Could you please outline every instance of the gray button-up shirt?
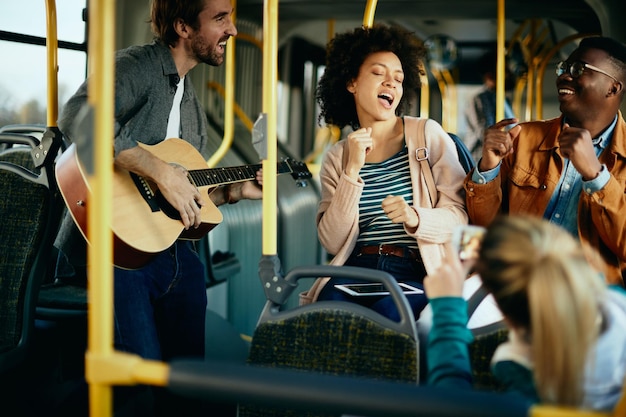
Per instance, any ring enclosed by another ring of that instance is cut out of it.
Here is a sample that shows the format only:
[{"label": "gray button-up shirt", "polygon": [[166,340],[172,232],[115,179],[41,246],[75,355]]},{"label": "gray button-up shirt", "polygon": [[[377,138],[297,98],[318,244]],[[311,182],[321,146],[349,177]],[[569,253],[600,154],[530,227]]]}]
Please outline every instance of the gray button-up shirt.
[{"label": "gray button-up shirt", "polygon": [[[167,46],[156,41],[150,44],[130,47],[116,52],[115,107],[114,141],[115,153],[134,147],[139,142],[153,145],[165,139],[168,119],[177,85],[180,79],[172,56]],[[182,138],[189,142],[206,157],[207,129],[206,116],[195,93],[189,77],[185,77],[185,87],[180,109]],[[74,135],[73,123],[78,113],[87,100],[87,79],[65,106],[59,124],[61,131],[71,140]]]},{"label": "gray button-up shirt", "polygon": [[[130,47],[116,53],[115,107],[114,146],[116,155],[123,150],[137,146],[137,142],[153,145],[165,140],[169,115],[178,83],[180,79],[172,56],[167,46],[157,41],[150,44]],[[207,127],[206,116],[196,95],[189,77],[185,77],[184,93],[181,103],[180,111],[182,138],[192,144],[206,159]],[[68,212],[65,217],[55,244],[67,258],[59,260],[57,276],[72,275],[75,266],[86,266],[86,243]],[[75,122],[79,113],[87,101],[87,85],[90,80],[86,80],[65,105],[59,123],[59,128],[68,139],[94,136],[76,130]],[[72,266],[66,265],[66,259]]]}]

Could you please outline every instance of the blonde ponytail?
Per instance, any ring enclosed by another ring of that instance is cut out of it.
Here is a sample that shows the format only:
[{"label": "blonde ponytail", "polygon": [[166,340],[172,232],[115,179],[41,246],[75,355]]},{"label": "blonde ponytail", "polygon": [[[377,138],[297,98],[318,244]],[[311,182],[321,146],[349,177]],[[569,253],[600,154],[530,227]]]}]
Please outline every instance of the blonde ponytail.
[{"label": "blonde ponytail", "polygon": [[526,329],[529,335],[534,365],[534,378],[538,394],[543,402],[562,405],[577,406],[582,403],[585,366],[599,333],[600,301],[604,289],[604,285],[597,271],[589,265],[577,240],[560,228],[541,219],[510,216],[498,219],[491,225],[484,239],[477,267],[485,285],[493,294],[500,308],[512,325]]}]

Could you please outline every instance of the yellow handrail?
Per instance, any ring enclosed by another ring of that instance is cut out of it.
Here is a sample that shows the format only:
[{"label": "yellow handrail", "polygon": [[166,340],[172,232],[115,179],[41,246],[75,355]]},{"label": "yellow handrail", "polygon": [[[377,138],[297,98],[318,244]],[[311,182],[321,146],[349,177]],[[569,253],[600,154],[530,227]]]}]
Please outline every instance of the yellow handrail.
[{"label": "yellow handrail", "polygon": [[[529,417],[609,417],[612,415],[607,412],[601,412],[560,406],[540,405],[539,404],[532,407],[529,412]],[[614,414],[615,417],[621,416],[619,414]]]},{"label": "yellow handrail", "polygon": [[370,27],[373,25],[375,12],[377,4],[377,0],[368,0],[366,4],[363,20],[363,23],[362,23],[364,27]]},{"label": "yellow handrail", "polygon": [[113,241],[110,226],[112,222],[112,187],[114,103],[114,49],[115,3],[111,1],[96,0],[91,5],[89,12],[90,31],[89,42],[89,50],[92,55],[92,67],[93,71],[89,85],[88,103],[94,110],[95,126],[93,151],[95,168],[93,177],[90,181],[93,197],[87,211],[89,238],[90,243],[88,250],[88,280],[90,299],[88,305],[88,345],[86,359],[86,377],[90,385],[90,416],[110,416],[112,409],[112,389],[110,385],[99,383],[93,371],[91,359],[107,358],[113,355],[113,282],[112,251]]},{"label": "yellow handrail", "polygon": [[504,86],[505,70],[505,42],[506,38],[505,25],[505,0],[498,0],[497,15],[497,60],[496,83],[496,121],[503,120],[505,112],[504,106],[505,100],[505,90]]},{"label": "yellow handrail", "polygon": [[[450,70],[446,68],[441,71],[446,87],[446,95],[445,100],[447,100],[446,110],[443,114],[445,121],[444,129],[448,132],[457,132],[458,97],[455,79],[454,78]],[[442,126],[444,121],[442,120]]]},{"label": "yellow handrail", "polygon": [[262,86],[263,96],[263,103],[262,110],[266,118],[266,126],[265,137],[267,148],[267,155],[263,162],[263,176],[264,180],[262,205],[263,211],[262,242],[264,255],[277,255],[277,188],[276,184],[277,166],[277,140],[276,125],[277,101],[277,55],[278,35],[277,31],[278,21],[278,0],[265,0],[263,18],[263,78]]},{"label": "yellow handrail", "polygon": [[[220,145],[213,155],[207,161],[207,166],[214,167],[224,157],[232,145],[234,138],[234,112],[235,68],[235,38],[231,38],[226,49],[225,78],[225,96],[224,119],[224,134],[223,139]],[[236,11],[236,0],[231,0],[233,7],[233,23],[236,19],[235,9]]]},{"label": "yellow handrail", "polygon": [[590,36],[596,36],[599,34],[582,34],[578,33],[566,37],[560,41],[554,46],[543,56],[541,61],[538,66],[537,71],[535,85],[537,99],[536,108],[536,115],[537,119],[543,119],[543,102],[542,98],[544,77],[547,66],[553,56],[566,44],[579,39]]},{"label": "yellow handrail", "polygon": [[46,21],[47,25],[46,30],[47,66],[47,127],[57,127],[58,105],[58,49],[56,5],[55,0],[46,0]]},{"label": "yellow handrail", "polygon": [[422,84],[420,90],[420,109],[419,116],[423,118],[428,118],[429,116],[430,99],[429,84],[428,75],[424,63],[422,63],[420,67],[421,67],[420,79]]},{"label": "yellow handrail", "polygon": [[445,80],[443,76],[442,71],[438,68],[431,68],[431,72],[436,81],[441,94],[442,117],[441,124],[444,129],[448,129],[447,128],[446,124],[447,120],[446,114],[448,102],[445,97],[446,87]]},{"label": "yellow handrail", "polygon": [[245,41],[255,46],[260,50],[262,50],[263,46],[262,41],[259,40],[253,36],[249,34],[245,33],[238,33],[237,37],[237,40],[241,41]]},{"label": "yellow handrail", "polygon": [[[251,132],[253,128],[253,122],[248,116],[242,108],[234,101],[233,107],[234,106],[233,110],[235,115],[239,118],[247,129]],[[222,85],[218,83],[210,80],[207,84],[207,88],[214,90],[223,97],[227,96],[226,95],[226,91]]]}]

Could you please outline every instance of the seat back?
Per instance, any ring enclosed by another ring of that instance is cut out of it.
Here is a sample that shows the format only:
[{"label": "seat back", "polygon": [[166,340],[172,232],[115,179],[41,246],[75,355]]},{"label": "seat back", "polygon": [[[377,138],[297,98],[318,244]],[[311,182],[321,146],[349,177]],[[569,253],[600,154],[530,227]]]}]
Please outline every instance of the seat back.
[{"label": "seat back", "polygon": [[469,321],[468,325],[475,339],[469,346],[469,352],[474,381],[474,388],[481,390],[496,391],[501,391],[505,388],[495,379],[491,370],[491,360],[495,351],[500,344],[508,340],[508,330],[504,318],[493,297],[486,289],[478,275],[474,274],[465,281],[464,290],[464,296],[467,300]]},{"label": "seat back", "polygon": [[[34,136],[19,133],[0,133],[0,144],[5,145],[0,155],[0,191],[3,197],[0,201],[0,237],[0,319],[0,372],[15,367],[24,357],[33,332],[35,305],[40,284],[46,275],[48,263],[59,221],[62,202],[54,181],[53,168],[54,158],[45,158],[45,161],[38,162],[38,158],[44,151],[40,146],[41,142]],[[58,150],[60,145],[56,144],[44,150],[54,155]]]},{"label": "seat back", "polygon": [[[382,283],[389,291],[399,309],[401,322],[394,322],[371,310],[354,303],[338,301],[321,301],[284,311],[280,310],[282,304],[268,301],[251,340],[249,364],[273,367],[294,369],[310,372],[417,383],[419,376],[419,346],[414,317],[407,300],[394,279],[385,272],[364,268],[341,266],[317,266],[295,269],[284,279],[288,283],[295,284],[299,278],[325,276],[351,278]],[[241,406],[239,416],[256,415],[291,415],[290,412],[280,412]]]},{"label": "seat back", "polygon": [[459,161],[463,167],[467,174],[475,166],[475,162],[470,151],[462,140],[458,135],[448,132],[448,134],[453,140],[455,144],[457,150]]},{"label": "seat back", "polygon": [[508,329],[504,328],[500,328],[489,332],[476,335],[474,340],[469,346],[469,351],[472,370],[474,381],[474,388],[478,390],[497,391],[502,391],[506,388],[496,380],[491,370],[491,360],[497,347],[508,340]]}]

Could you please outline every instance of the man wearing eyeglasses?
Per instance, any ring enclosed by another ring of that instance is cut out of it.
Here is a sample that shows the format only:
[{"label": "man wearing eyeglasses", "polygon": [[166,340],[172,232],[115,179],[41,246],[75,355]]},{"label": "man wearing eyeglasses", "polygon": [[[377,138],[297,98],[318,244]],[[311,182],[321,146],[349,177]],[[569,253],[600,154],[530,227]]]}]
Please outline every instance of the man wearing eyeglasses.
[{"label": "man wearing eyeglasses", "polygon": [[472,223],[486,226],[499,214],[527,214],[543,217],[561,226],[580,239],[583,244],[598,251],[604,263],[590,254],[589,258],[604,274],[607,282],[624,286],[626,262],[626,124],[619,109],[623,99],[626,76],[626,46],[613,39],[605,37],[584,38],[567,60],[558,64],[556,84],[561,116],[551,120],[527,122],[516,125],[517,119],[504,119],[485,131],[483,153],[476,169],[469,173],[465,182],[467,210]]}]

